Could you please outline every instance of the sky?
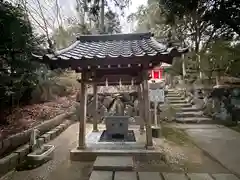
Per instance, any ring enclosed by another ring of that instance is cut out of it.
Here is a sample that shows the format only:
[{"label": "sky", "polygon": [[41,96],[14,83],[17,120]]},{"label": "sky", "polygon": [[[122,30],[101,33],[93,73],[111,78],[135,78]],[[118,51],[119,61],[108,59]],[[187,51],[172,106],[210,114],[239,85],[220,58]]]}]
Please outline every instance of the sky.
[{"label": "sky", "polygon": [[[131,0],[131,4],[124,10],[124,16],[120,16],[120,21],[122,28],[122,32],[124,33],[128,33],[132,31],[134,26],[127,22],[127,17],[132,13],[136,12],[139,6],[141,5],[145,5],[147,4],[147,0]],[[76,17],[78,16],[75,7],[76,9],[76,0],[58,0],[58,2],[61,8],[61,15],[62,19],[67,19],[70,17]],[[38,33],[43,33],[42,28],[39,27],[39,24],[43,25],[44,24],[42,20],[39,15],[40,11],[39,12],[39,7],[37,1],[38,0],[27,0],[27,5],[31,10],[33,16],[35,20],[31,20],[35,26]],[[56,11],[55,1],[51,0],[40,0],[41,5],[43,8],[45,18],[46,17],[55,17]],[[48,26],[48,30],[50,33],[56,28],[57,22],[55,18],[54,22],[50,19],[52,18],[47,18],[52,27]],[[119,9],[115,8],[113,1],[114,0],[107,0],[108,4],[113,11],[118,12],[119,12]],[[14,3],[17,2],[21,2],[21,0],[6,0]],[[122,0],[117,0],[120,1]]]},{"label": "sky", "polygon": [[[141,5],[145,5],[147,4],[147,0],[132,0],[132,1],[129,7],[124,10],[124,17],[121,17],[120,19],[122,27],[123,33],[127,33],[131,31],[131,26],[128,22],[127,24],[127,16],[134,12],[136,12],[138,7]],[[64,15],[67,16],[71,16],[75,14],[76,12],[75,13],[76,0],[59,0],[59,3],[62,9]],[[112,5],[111,0],[108,0],[111,8],[112,7],[113,11],[114,9],[114,5]]]}]

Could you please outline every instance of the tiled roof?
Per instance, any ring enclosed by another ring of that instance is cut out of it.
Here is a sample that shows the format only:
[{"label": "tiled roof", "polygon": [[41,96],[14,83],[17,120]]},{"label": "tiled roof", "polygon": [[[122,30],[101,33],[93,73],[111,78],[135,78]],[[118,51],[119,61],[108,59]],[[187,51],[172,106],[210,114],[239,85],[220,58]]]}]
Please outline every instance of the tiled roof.
[{"label": "tiled roof", "polygon": [[167,48],[163,45],[156,41],[151,33],[138,33],[134,34],[126,34],[104,35],[92,35],[80,36],[74,44],[65,49],[58,51],[53,54],[47,54],[46,56],[51,59],[61,59],[65,60],[72,59],[102,59],[107,58],[128,57],[132,57],[155,56],[163,54],[165,55],[170,53],[174,48]]}]

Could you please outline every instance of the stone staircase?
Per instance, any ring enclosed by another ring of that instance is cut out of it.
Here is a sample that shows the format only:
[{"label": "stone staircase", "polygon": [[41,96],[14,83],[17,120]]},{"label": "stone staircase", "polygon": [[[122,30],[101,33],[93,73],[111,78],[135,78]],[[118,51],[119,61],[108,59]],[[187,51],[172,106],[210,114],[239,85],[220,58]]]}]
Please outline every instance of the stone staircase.
[{"label": "stone staircase", "polygon": [[178,90],[169,90],[166,96],[166,99],[170,105],[172,105],[177,111],[175,119],[176,122],[181,123],[195,123],[208,124],[213,122],[212,119],[203,115],[203,111],[193,105],[181,96],[177,91]]}]

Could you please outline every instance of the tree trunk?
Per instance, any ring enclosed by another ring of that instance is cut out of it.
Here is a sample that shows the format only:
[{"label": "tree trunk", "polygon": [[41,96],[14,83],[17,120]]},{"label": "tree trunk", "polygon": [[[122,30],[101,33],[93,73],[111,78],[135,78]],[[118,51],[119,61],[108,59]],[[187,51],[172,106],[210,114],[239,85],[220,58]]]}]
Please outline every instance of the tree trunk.
[{"label": "tree trunk", "polygon": [[184,78],[186,75],[186,68],[185,64],[184,53],[182,56],[182,72]]},{"label": "tree trunk", "polygon": [[104,0],[101,0],[101,7],[100,20],[100,31],[102,35],[104,32]]},{"label": "tree trunk", "polygon": [[216,85],[219,86],[220,84],[220,79],[219,72],[217,72],[216,79]]}]

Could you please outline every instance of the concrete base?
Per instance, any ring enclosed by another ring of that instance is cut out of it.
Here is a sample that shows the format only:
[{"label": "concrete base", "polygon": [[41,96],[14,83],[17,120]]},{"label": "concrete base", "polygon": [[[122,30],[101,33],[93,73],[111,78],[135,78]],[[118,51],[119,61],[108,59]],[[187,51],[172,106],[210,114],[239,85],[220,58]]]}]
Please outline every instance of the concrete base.
[{"label": "concrete base", "polygon": [[[88,148],[84,150],[73,149],[70,153],[70,159],[73,161],[95,161],[98,155],[99,156],[131,156],[135,157],[140,156],[148,156],[160,157],[165,155],[163,153],[153,149],[137,150],[113,150],[101,149],[103,150],[97,149],[92,149]],[[153,146],[150,147],[154,148]]]},{"label": "concrete base", "polygon": [[100,142],[100,139],[101,135],[105,129],[104,127],[99,126],[99,132],[93,132],[89,133],[86,137],[86,148],[84,149],[80,149],[74,148],[70,153],[70,159],[73,161],[95,161],[96,157],[99,156],[131,156],[135,157],[140,156],[150,156],[159,157],[163,156],[163,152],[156,148],[158,147],[153,146],[152,145],[150,149],[145,147],[146,141],[146,136],[145,132],[140,134],[139,130],[139,126],[131,126],[130,129],[134,131],[135,139],[136,137],[136,142]]},{"label": "concrete base", "polygon": [[157,138],[161,137],[161,127],[157,126],[158,127],[155,126],[153,127],[152,128],[152,137]]}]

